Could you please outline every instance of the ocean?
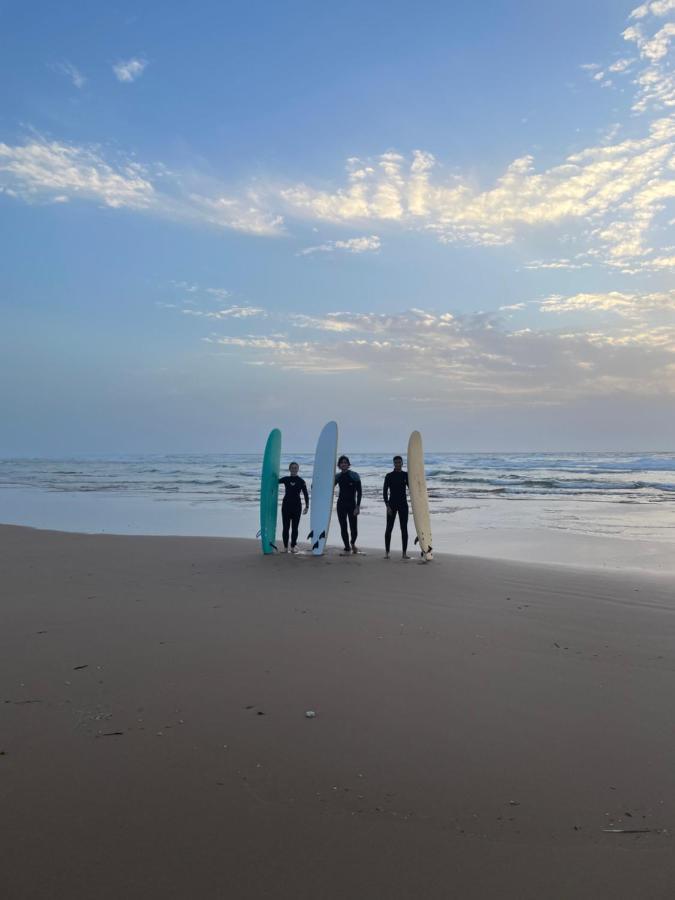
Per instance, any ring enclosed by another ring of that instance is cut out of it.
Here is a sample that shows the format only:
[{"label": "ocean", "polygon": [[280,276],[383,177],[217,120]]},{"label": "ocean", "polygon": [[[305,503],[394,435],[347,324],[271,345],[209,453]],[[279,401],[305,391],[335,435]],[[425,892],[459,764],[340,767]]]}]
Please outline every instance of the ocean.
[{"label": "ocean", "polygon": [[[512,543],[514,533],[553,537],[562,533],[587,539],[615,537],[624,542],[655,542],[668,552],[675,551],[675,452],[498,453],[425,453],[425,462],[436,548],[469,552],[479,545],[491,553]],[[147,534],[211,535],[256,537],[261,453],[226,453],[218,454],[118,455],[56,459],[0,459],[0,522],[63,530]],[[383,475],[391,469],[391,454],[350,453],[352,466],[362,477],[364,496],[360,526],[364,546],[380,546],[385,518],[381,494]],[[282,469],[293,459],[300,463],[300,474],[311,482],[312,454],[283,454]],[[340,538],[334,521],[330,543]],[[526,558],[539,558],[534,549]]]}]

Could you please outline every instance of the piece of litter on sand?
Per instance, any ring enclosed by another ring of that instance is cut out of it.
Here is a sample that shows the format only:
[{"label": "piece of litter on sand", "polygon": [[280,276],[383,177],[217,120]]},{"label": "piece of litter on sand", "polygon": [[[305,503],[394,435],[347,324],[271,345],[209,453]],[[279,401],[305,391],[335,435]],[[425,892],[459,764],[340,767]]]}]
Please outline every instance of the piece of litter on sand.
[{"label": "piece of litter on sand", "polygon": [[630,828],[626,829],[614,828],[609,828],[607,829],[602,829],[604,833],[619,834],[628,834],[649,833],[655,830],[650,828]]},{"label": "piece of litter on sand", "polygon": [[315,718],[316,716],[316,712],[312,710],[307,710],[305,713],[305,717],[308,718]]},{"label": "piece of litter on sand", "polygon": [[124,734],[124,732],[122,731],[111,731],[113,732],[101,733],[100,736],[120,736]]},{"label": "piece of litter on sand", "polygon": [[73,670],[80,670],[88,667],[88,664],[85,664],[81,665],[75,666]]}]

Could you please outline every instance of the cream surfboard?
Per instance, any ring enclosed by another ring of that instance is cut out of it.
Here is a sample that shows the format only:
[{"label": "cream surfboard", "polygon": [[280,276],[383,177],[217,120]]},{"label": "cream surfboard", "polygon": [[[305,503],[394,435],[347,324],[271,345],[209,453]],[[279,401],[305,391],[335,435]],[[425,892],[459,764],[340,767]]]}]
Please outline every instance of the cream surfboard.
[{"label": "cream surfboard", "polygon": [[409,439],[407,459],[408,483],[414,521],[417,534],[417,540],[424,560],[431,560],[433,556],[431,527],[428,496],[426,483],[422,439],[419,431],[413,431]]},{"label": "cream surfboard", "polygon": [[336,465],[338,433],[337,422],[331,421],[326,424],[320,434],[316,448],[311,487],[310,520],[310,532],[307,539],[311,542],[312,554],[318,556],[323,554],[328,535],[332,511]]}]

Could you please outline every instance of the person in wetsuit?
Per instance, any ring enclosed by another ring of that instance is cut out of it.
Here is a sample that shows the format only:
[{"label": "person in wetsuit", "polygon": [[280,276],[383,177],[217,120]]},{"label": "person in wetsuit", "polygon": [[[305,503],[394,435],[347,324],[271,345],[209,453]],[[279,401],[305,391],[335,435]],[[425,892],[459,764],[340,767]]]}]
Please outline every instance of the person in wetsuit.
[{"label": "person in wetsuit", "polygon": [[385,558],[389,560],[391,537],[397,513],[401,531],[402,549],[402,559],[409,559],[407,552],[408,536],[407,525],[409,512],[406,491],[408,484],[408,473],[402,470],[403,461],[400,455],[393,458],[394,469],[385,476],[383,487],[383,498],[386,506],[387,516],[385,535]]},{"label": "person in wetsuit", "polygon": [[338,487],[337,512],[344,548],[344,554],[352,553],[357,554],[356,540],[358,535],[357,520],[360,510],[362,495],[362,487],[359,475],[351,470],[349,458],[343,455],[338,460],[338,467],[341,473],[335,476],[335,483]]},{"label": "person in wetsuit", "polygon": [[[285,552],[289,550],[289,529],[290,531],[290,552],[297,553],[296,547],[300,517],[308,512],[309,504],[309,498],[306,483],[298,474],[300,466],[295,462],[291,462],[289,466],[290,475],[279,478],[279,484],[284,484],[285,492],[282,503],[282,536]],[[304,510],[301,501],[301,493],[304,498]]]}]

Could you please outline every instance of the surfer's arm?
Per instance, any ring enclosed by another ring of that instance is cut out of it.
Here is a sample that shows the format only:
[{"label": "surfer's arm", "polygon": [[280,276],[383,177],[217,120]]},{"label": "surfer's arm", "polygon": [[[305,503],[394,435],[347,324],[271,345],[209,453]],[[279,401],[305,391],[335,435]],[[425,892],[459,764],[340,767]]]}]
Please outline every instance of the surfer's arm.
[{"label": "surfer's arm", "polygon": [[360,508],[362,497],[362,487],[360,478],[357,474],[356,491],[356,505],[357,509]]},{"label": "surfer's arm", "polygon": [[309,508],[309,497],[307,489],[306,482],[302,480],[301,490],[304,498],[305,506],[303,514],[306,514]]},{"label": "surfer's arm", "polygon": [[383,485],[383,499],[386,506],[387,512],[390,513],[390,507],[389,502],[391,490],[389,473],[385,477]]}]

